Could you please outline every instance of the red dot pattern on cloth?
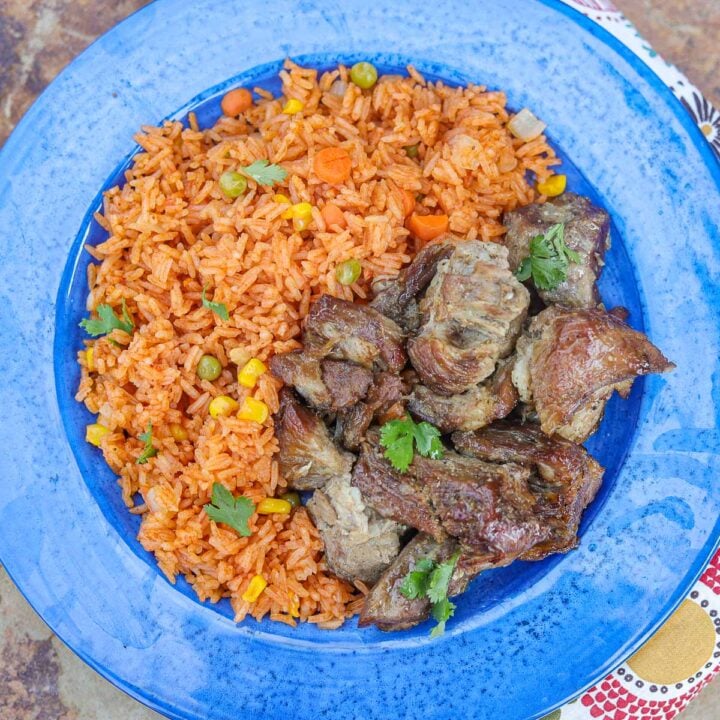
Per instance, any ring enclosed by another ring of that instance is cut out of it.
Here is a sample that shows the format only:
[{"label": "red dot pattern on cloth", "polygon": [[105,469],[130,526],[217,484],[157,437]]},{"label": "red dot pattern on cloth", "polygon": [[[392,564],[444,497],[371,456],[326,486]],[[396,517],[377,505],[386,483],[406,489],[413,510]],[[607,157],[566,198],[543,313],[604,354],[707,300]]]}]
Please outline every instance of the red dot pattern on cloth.
[{"label": "red dot pattern on cloth", "polygon": [[720,551],[718,551],[702,576],[701,576],[700,581],[712,590],[716,595],[720,595]]},{"label": "red dot pattern on cloth", "polygon": [[597,720],[671,720],[686,707],[689,702],[706,686],[720,669],[720,664],[712,669],[700,682],[685,693],[673,698],[650,700],[639,698],[622,686],[621,682],[611,674],[603,682],[592,688],[580,698],[580,702],[589,712],[588,717]]}]

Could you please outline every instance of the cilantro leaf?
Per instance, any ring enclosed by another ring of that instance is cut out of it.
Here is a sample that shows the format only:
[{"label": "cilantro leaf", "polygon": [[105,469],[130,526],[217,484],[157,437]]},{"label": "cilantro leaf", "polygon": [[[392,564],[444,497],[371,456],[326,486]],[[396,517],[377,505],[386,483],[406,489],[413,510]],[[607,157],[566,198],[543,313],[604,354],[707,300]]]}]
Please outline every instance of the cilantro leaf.
[{"label": "cilantro leaf", "polygon": [[235,498],[229,490],[220,483],[215,482],[213,486],[211,503],[204,506],[205,511],[209,518],[216,522],[228,525],[242,536],[247,537],[252,534],[247,522],[255,511],[255,505],[249,498],[242,496]]},{"label": "cilantro leaf", "polygon": [[439,623],[431,630],[430,637],[435,638],[444,633],[447,620],[452,617],[457,606],[445,597],[443,600],[433,604],[431,611],[432,617]]},{"label": "cilantro leaf", "polygon": [[446,621],[454,614],[456,606],[447,597],[451,579],[460,555],[459,549],[445,562],[439,563],[427,557],[416,562],[413,568],[405,577],[400,587],[400,594],[409,599],[418,599],[427,598],[431,604],[431,615],[438,623],[431,631],[430,636],[434,638],[444,633]]},{"label": "cilantro leaf", "polygon": [[515,272],[516,277],[521,281],[532,279],[536,287],[541,290],[553,290],[566,280],[569,264],[580,262],[580,255],[566,245],[564,237],[565,223],[560,223],[552,226],[542,235],[538,235],[531,239],[529,247],[530,253],[522,262]]},{"label": "cilantro leaf", "polygon": [[287,176],[287,171],[279,165],[271,164],[265,159],[254,161],[251,165],[240,168],[241,172],[248,177],[256,181],[259,185],[266,186],[271,186],[275,183],[282,182]]},{"label": "cilantro leaf", "polygon": [[140,440],[145,443],[144,449],[140,455],[136,460],[136,464],[146,464],[151,457],[156,457],[158,450],[152,445],[152,423],[148,423],[146,432],[139,435]]},{"label": "cilantro leaf", "polygon": [[438,459],[443,456],[444,448],[440,440],[440,431],[428,422],[422,422],[417,425],[409,415],[404,418],[390,421],[382,425],[380,433],[380,445],[386,449],[384,455],[395,469],[405,473],[408,469],[414,455],[413,444],[422,456]]},{"label": "cilantro leaf", "polygon": [[444,449],[440,440],[440,430],[428,422],[421,422],[414,427],[414,434],[416,446],[418,451],[422,456],[434,459],[442,458]]},{"label": "cilantro leaf", "polygon": [[427,587],[431,571],[433,570],[435,563],[429,558],[423,558],[416,563],[413,570],[404,578],[400,588],[400,593],[408,599],[418,599],[426,596],[427,592]]},{"label": "cilantro leaf", "polygon": [[207,286],[205,286],[202,291],[202,306],[210,310],[219,316],[222,320],[227,321],[229,320],[229,314],[226,305],[223,303],[210,301],[206,297]]},{"label": "cilantro leaf", "polygon": [[438,603],[447,598],[448,591],[451,578],[459,557],[459,550],[447,561],[437,565],[430,575],[427,588],[427,597],[433,603]]},{"label": "cilantro leaf", "polygon": [[134,328],[134,324],[127,309],[125,298],[122,301],[122,319],[116,315],[111,306],[106,304],[101,304],[95,309],[99,318],[87,318],[82,320],[79,325],[92,337],[97,337],[103,335],[107,335],[115,329],[119,329],[129,334],[133,332]]}]

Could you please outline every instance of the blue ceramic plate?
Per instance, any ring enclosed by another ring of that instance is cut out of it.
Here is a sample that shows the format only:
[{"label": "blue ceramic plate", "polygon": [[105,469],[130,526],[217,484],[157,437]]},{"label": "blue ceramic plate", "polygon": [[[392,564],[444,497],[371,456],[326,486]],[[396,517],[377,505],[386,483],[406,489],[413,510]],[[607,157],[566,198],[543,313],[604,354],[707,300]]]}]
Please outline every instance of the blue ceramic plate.
[{"label": "blue ceramic plate", "polygon": [[[625,659],[671,613],[712,555],[720,532],[718,388],[720,352],[718,226],[720,171],[699,131],[668,89],[631,53],[592,23],[555,1],[521,0],[434,3],[350,0],[339,10],[320,0],[247,2],[158,0],[96,42],[53,83],[22,121],[0,155],[0,227],[3,233],[0,296],[3,398],[0,515],[0,558],[41,617],[85,660],[126,692],[176,718],[449,718],[536,719],[573,696]],[[428,75],[456,83],[471,81],[506,90],[511,107],[528,106],[547,122],[574,190],[591,196],[612,214],[614,241],[601,287],[606,304],[628,306],[634,326],[643,329],[679,368],[670,375],[638,381],[628,402],[613,401],[590,448],[608,469],[603,491],[584,517],[580,550],[539,563],[521,563],[481,576],[460,601],[445,636],[430,642],[426,626],[391,635],[349,624],[335,633],[250,621],[236,627],[226,606],[201,605],[183,581],[171,587],[136,540],[137,520],[124,511],[113,475],[81,435],[89,416],[72,398],[79,377],[74,360],[84,302],[87,256],[80,247],[103,236],[91,219],[102,189],[116,183],[135,148],[130,138],[139,126],[195,110],[203,125],[215,121],[224,89],[237,84],[272,86],[284,56],[319,67],[369,58],[387,73],[411,62]]]}]

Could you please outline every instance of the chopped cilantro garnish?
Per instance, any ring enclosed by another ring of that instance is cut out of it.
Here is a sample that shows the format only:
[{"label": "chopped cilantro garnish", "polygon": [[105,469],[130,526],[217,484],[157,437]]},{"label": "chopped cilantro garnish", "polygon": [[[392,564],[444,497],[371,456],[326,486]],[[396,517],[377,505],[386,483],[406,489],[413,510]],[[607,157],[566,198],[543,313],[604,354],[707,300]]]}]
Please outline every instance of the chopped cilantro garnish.
[{"label": "chopped cilantro garnish", "polygon": [[252,534],[247,522],[255,511],[255,505],[249,498],[242,496],[235,498],[229,490],[220,483],[213,483],[211,503],[204,506],[205,511],[209,518],[219,523],[223,523],[231,527],[242,536],[246,537]]},{"label": "chopped cilantro garnish", "polygon": [[451,578],[461,552],[457,551],[446,562],[438,563],[430,558],[421,558],[406,576],[401,584],[400,593],[409,599],[427,598],[431,603],[431,615],[438,623],[431,632],[431,637],[436,637],[444,632],[446,622],[454,613],[456,606],[447,597]]},{"label": "chopped cilantro garnish", "polygon": [[427,422],[416,423],[409,415],[404,418],[390,421],[383,425],[380,432],[380,443],[386,450],[384,455],[390,462],[394,468],[402,472],[406,472],[414,456],[413,443],[419,455],[436,459],[443,458],[444,448],[440,440],[440,431],[434,426]]},{"label": "chopped cilantro garnish", "polygon": [[229,320],[229,314],[226,305],[223,303],[210,301],[206,297],[206,293],[207,287],[204,287],[202,291],[202,306],[209,309],[214,313],[218,315],[222,320],[227,321]]},{"label": "chopped cilantro garnish", "polygon": [[567,279],[567,273],[570,262],[577,263],[581,260],[579,254],[568,247],[564,238],[564,223],[552,225],[543,235],[536,235],[530,242],[530,255],[523,260],[516,272],[516,276],[521,282],[531,278],[539,290],[552,290]]},{"label": "chopped cilantro garnish", "polygon": [[140,434],[139,438],[145,445],[143,450],[139,457],[135,460],[137,464],[146,464],[150,458],[156,456],[158,451],[153,445],[152,440],[152,423],[148,423],[146,432]]},{"label": "chopped cilantro garnish", "polygon": [[287,171],[279,165],[271,164],[265,159],[254,161],[251,165],[240,168],[241,172],[248,177],[256,181],[259,185],[266,186],[271,186],[275,183],[282,182],[287,176]]},{"label": "chopped cilantro garnish", "polygon": [[82,320],[79,325],[92,337],[96,337],[108,334],[114,330],[119,329],[129,334],[134,330],[134,324],[128,312],[125,299],[122,299],[122,319],[116,315],[111,306],[106,304],[101,304],[95,309],[99,318],[87,318]]}]

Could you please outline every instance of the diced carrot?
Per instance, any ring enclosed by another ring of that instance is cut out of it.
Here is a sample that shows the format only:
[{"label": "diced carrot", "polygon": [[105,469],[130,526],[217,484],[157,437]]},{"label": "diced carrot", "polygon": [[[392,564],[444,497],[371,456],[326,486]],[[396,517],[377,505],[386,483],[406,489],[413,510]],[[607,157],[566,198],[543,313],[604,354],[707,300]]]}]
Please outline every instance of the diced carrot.
[{"label": "diced carrot", "polygon": [[447,215],[420,215],[413,213],[406,222],[406,226],[415,237],[422,241],[426,242],[434,239],[448,231],[449,219]]},{"label": "diced carrot", "polygon": [[404,216],[407,217],[412,213],[415,207],[416,201],[415,193],[409,190],[403,190],[402,193]]},{"label": "diced carrot", "polygon": [[321,150],[315,155],[314,162],[314,171],[317,177],[324,182],[331,184],[339,184],[347,180],[350,176],[352,165],[352,161],[347,151],[342,148],[336,147],[329,147]]},{"label": "diced carrot", "polygon": [[343,213],[339,207],[332,203],[326,203],[321,211],[321,214],[327,227],[338,226],[343,229],[347,227],[347,222]]},{"label": "diced carrot", "polygon": [[236,88],[225,94],[221,102],[221,108],[224,115],[231,117],[236,116],[251,107],[253,103],[252,95],[250,91],[244,88]]}]

